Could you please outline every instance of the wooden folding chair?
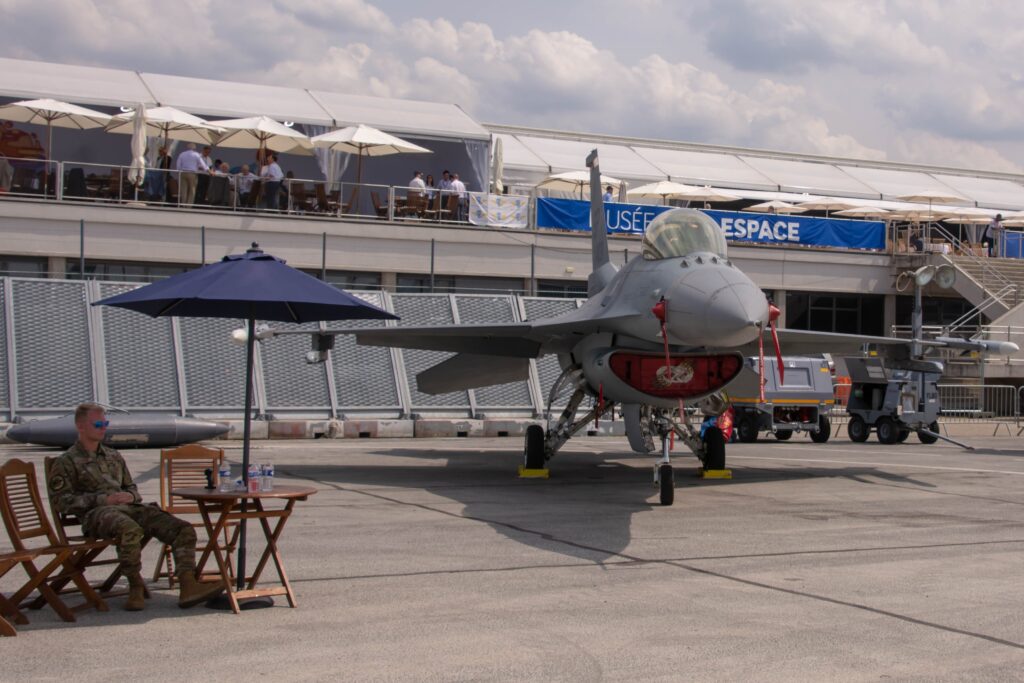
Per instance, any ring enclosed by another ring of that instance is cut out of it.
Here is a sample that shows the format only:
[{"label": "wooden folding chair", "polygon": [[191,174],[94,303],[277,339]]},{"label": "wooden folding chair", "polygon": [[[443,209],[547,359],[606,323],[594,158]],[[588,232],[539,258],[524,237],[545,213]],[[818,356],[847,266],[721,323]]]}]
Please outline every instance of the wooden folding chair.
[{"label": "wooden folding chair", "polygon": [[[17,624],[27,624],[29,619],[19,610],[17,605],[0,592],[0,636],[12,637],[18,635],[12,621]],[[21,562],[34,560],[39,554],[35,552],[23,551],[19,552],[12,552],[0,553],[0,579]]]},{"label": "wooden folding chair", "polygon": [[[160,499],[161,509],[176,516],[189,515],[199,515],[199,505],[194,501],[189,501],[171,495],[170,491],[177,488],[205,487],[207,483],[205,469],[212,469],[214,486],[218,485],[219,467],[224,457],[223,449],[206,447],[199,444],[187,444],[176,448],[161,450],[160,463]],[[172,553],[170,547],[164,543],[153,577],[154,582],[167,576],[169,588],[173,588],[177,580],[172,571]],[[225,526],[223,544],[230,561],[237,539],[237,524],[232,524],[230,532]],[[208,572],[199,577],[201,581],[205,579],[220,581],[222,577],[216,572]],[[201,520],[191,522],[197,533],[206,528]],[[203,550],[208,542],[199,537],[197,550]]]},{"label": "wooden folding chair", "polygon": [[[61,599],[58,592],[68,583],[72,581],[86,600],[73,610],[94,607],[99,611],[108,611],[108,606],[84,577],[82,567],[89,557],[109,545],[108,541],[91,541],[63,544],[51,525],[42,504],[36,480],[34,466],[19,459],[11,459],[0,467],[0,513],[15,551],[35,552],[35,557],[53,557],[41,570],[36,565],[34,559],[19,561],[29,577],[29,582],[11,596],[9,602],[21,607],[32,592],[38,590],[40,596],[28,606],[34,609],[48,603],[64,621],[76,621],[72,611]],[[43,538],[43,546],[26,545],[27,540]],[[53,574],[59,568],[63,568],[60,574]]]},{"label": "wooden folding chair", "polygon": [[372,202],[377,216],[381,218],[387,217],[388,211],[388,205],[382,201],[378,192],[376,191],[371,191],[370,193]]},{"label": "wooden folding chair", "polygon": [[[116,589],[118,582],[122,576],[118,557],[96,559],[108,548],[116,549],[115,543],[109,539],[98,539],[84,534],[81,528],[81,521],[77,516],[61,512],[56,507],[53,500],[48,496],[51,517],[56,522],[55,530],[60,543],[66,545],[87,542],[96,544],[96,549],[83,553],[78,563],[83,572],[91,567],[112,566],[112,570],[104,581],[89,584],[105,598],[118,597],[128,594],[128,588]],[[52,466],[56,456],[44,456],[44,477],[49,481]],[[147,535],[142,540],[142,549],[146,546],[151,537]],[[150,597],[148,589],[144,588],[145,596]],[[56,588],[60,590],[68,582],[65,582]]]}]

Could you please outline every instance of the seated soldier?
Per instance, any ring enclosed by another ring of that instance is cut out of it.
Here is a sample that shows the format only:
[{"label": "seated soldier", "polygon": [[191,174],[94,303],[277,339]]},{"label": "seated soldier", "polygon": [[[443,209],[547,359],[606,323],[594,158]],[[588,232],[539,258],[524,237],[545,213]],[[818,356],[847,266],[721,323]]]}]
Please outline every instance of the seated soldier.
[{"label": "seated soldier", "polygon": [[102,444],[108,423],[103,406],[84,402],[75,409],[75,423],[79,438],[73,446],[54,461],[48,481],[48,493],[60,512],[78,516],[81,520],[84,533],[97,538],[111,539],[116,543],[122,572],[127,578],[130,590],[125,609],[133,612],[144,609],[144,583],[141,573],[141,541],[147,533],[172,547],[176,572],[180,582],[179,607],[191,607],[217,596],[225,589],[221,584],[201,584],[195,578],[195,559],[196,533],[191,525],[152,505],[145,505],[122,457],[116,450]]}]

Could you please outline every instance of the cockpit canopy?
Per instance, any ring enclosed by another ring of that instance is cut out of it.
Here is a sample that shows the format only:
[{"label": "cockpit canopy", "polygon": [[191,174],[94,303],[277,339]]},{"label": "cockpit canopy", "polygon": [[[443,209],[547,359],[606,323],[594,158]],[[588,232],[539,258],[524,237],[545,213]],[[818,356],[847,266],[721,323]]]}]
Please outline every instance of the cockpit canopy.
[{"label": "cockpit canopy", "polygon": [[726,258],[727,247],[723,232],[712,218],[697,210],[680,208],[663,212],[648,225],[644,235],[642,246],[642,255],[645,260],[659,260],[680,257],[696,252],[708,252]]}]

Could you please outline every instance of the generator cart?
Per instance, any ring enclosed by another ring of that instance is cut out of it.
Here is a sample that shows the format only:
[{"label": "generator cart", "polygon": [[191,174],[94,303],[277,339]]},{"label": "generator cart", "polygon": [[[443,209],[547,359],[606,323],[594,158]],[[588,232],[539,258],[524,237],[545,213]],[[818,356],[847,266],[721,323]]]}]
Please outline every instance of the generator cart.
[{"label": "generator cart", "polygon": [[755,442],[760,432],[772,432],[779,441],[789,439],[795,431],[807,431],[814,442],[825,443],[831,435],[831,423],[827,414],[834,403],[833,383],[828,361],[822,358],[802,357],[783,357],[784,382],[780,384],[776,358],[765,358],[765,372],[766,380],[762,402],[758,384],[759,358],[746,358],[740,375],[728,391],[734,409],[737,438],[743,442]]},{"label": "generator cart", "polygon": [[850,439],[855,442],[865,442],[873,429],[880,443],[891,444],[904,442],[911,432],[916,432],[920,441],[925,444],[933,444],[938,438],[949,439],[939,436],[937,418],[940,408],[937,382],[943,371],[943,365],[937,361],[917,360],[884,361],[877,357],[853,357],[844,359],[851,379],[851,387],[847,410],[851,418],[847,428]]}]

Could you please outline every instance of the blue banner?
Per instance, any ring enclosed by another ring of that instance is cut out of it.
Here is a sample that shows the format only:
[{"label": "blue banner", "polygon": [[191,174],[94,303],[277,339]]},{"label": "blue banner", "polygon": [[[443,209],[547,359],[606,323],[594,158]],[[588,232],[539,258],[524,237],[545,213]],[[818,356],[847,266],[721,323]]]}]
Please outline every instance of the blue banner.
[{"label": "blue banner", "polygon": [[[729,241],[881,250],[885,248],[885,223],[874,221],[846,220],[798,216],[703,210],[706,214],[718,223]],[[541,228],[554,228],[585,231],[590,231],[590,203],[585,201],[566,199],[538,198],[537,203],[537,226]],[[674,207],[620,203],[605,203],[605,217],[609,234],[642,234],[650,222],[659,214]]]}]

